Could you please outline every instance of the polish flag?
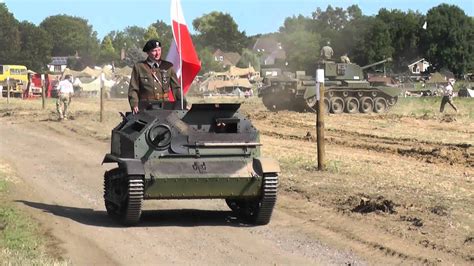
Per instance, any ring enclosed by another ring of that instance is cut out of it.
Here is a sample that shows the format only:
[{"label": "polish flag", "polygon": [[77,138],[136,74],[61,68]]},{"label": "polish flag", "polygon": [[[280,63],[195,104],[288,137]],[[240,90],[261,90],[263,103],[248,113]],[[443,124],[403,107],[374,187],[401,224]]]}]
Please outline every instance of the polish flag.
[{"label": "polish flag", "polygon": [[[200,62],[196,52],[188,29],[184,17],[181,6],[180,0],[171,0],[171,18],[173,34],[173,39],[166,60],[172,62],[178,78],[181,83],[182,96],[186,94],[195,77],[201,68],[201,62]],[[174,101],[172,94],[170,94],[170,100]]]}]

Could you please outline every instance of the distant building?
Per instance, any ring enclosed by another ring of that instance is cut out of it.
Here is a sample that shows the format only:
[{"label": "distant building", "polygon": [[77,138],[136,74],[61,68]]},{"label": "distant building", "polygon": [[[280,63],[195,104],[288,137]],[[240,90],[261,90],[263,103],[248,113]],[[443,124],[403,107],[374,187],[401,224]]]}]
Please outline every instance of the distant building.
[{"label": "distant building", "polygon": [[408,65],[409,71],[413,74],[420,74],[426,71],[431,65],[426,59],[422,58],[420,59],[418,59],[412,63]]},{"label": "distant building", "polygon": [[229,68],[231,66],[236,66],[241,57],[238,53],[234,52],[224,52],[219,49],[218,49],[214,52],[213,57],[214,55],[214,60],[218,62],[225,68]]},{"label": "distant building", "polygon": [[256,53],[260,56],[260,61],[261,65],[274,65],[280,62],[285,62],[286,58],[286,54],[282,47],[281,43],[278,42],[274,37],[270,36],[265,36],[267,37],[262,37],[257,39],[252,49]]},{"label": "distant building", "polygon": [[52,56],[51,61],[47,66],[49,71],[53,73],[61,73],[66,69],[68,57],[53,57]]}]

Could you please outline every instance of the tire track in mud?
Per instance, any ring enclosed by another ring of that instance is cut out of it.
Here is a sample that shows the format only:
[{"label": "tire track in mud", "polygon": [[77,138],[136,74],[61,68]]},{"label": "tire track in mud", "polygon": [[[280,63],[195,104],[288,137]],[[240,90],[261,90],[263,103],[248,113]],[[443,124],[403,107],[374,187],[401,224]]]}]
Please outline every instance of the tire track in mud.
[{"label": "tire track in mud", "polygon": [[[367,150],[383,153],[395,154],[400,156],[413,158],[419,160],[429,163],[438,164],[446,163],[452,165],[460,165],[468,167],[474,167],[474,149],[473,145],[465,143],[458,144],[424,141],[411,138],[394,138],[339,129],[328,128],[325,132],[325,139],[327,144],[337,145],[341,146]],[[293,115],[289,117],[277,116],[272,113],[270,114],[264,113],[260,115],[251,115],[261,134],[281,139],[287,139],[316,142],[316,138],[313,134],[315,128],[310,123],[303,121],[298,121],[298,118]]]}]

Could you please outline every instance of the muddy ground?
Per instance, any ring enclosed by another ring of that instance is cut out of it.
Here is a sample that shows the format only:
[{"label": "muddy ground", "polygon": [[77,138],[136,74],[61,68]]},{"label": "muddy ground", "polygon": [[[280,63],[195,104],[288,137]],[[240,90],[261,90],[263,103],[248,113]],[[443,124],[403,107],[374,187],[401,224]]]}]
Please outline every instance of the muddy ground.
[{"label": "muddy ground", "polygon": [[98,100],[74,99],[70,121],[57,122],[53,102],[48,102],[46,110],[42,110],[40,101],[14,101],[7,106],[3,98],[0,107],[0,159],[14,168],[18,174],[16,187],[18,204],[27,210],[57,237],[56,253],[78,264],[152,263],[158,261],[166,263],[245,264],[397,264],[402,263],[473,264],[474,252],[474,128],[470,114],[442,115],[412,115],[394,111],[384,114],[326,115],[326,171],[316,171],[315,114],[284,111],[276,113],[267,111],[257,99],[244,103],[241,109],[261,132],[262,154],[278,159],[281,165],[280,192],[275,214],[269,226],[249,227],[236,220],[221,201],[169,201],[147,202],[142,224],[134,228],[121,228],[107,218],[102,202],[102,172],[108,168],[99,164],[109,148],[110,129],[121,119],[117,112],[127,110],[126,100],[108,100],[103,122],[99,123]]}]

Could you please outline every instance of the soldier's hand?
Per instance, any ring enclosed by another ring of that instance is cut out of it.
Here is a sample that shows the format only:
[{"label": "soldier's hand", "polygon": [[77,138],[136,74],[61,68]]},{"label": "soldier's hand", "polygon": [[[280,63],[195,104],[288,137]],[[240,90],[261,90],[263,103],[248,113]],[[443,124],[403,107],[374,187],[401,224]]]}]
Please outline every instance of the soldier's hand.
[{"label": "soldier's hand", "polygon": [[132,112],[132,114],[138,114],[139,113],[139,109],[138,106],[134,106],[136,107],[133,107]]}]

